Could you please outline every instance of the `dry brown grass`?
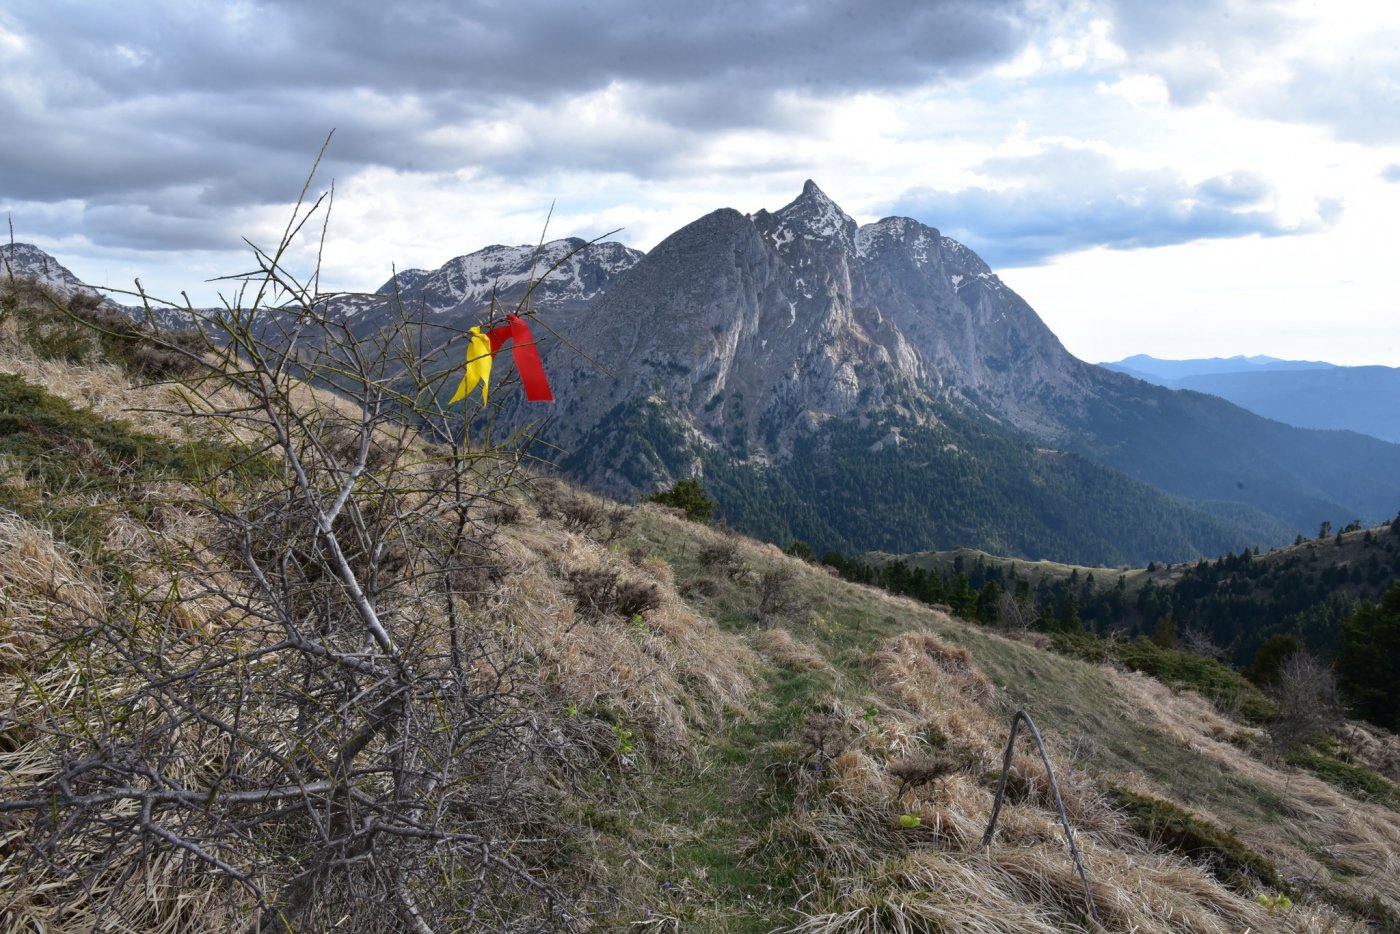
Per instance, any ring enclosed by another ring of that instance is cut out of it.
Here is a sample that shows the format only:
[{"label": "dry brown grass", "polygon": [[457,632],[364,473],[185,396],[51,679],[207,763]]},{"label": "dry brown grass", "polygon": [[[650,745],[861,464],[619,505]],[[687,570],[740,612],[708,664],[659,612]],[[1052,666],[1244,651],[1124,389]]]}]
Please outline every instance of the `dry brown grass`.
[{"label": "dry brown grass", "polygon": [[53,537],[51,532],[34,526],[12,513],[0,512],[0,665],[27,666],[56,640],[73,635],[104,613],[105,597],[94,575],[83,566],[78,555]]},{"label": "dry brown grass", "polygon": [[[509,566],[500,595],[500,610],[512,621],[522,645],[540,659],[540,676],[557,687],[566,702],[638,731],[658,758],[673,758],[684,752],[692,725],[746,702],[757,657],[738,638],[722,633],[710,621],[699,616],[677,594],[668,574],[655,575],[650,568],[623,563],[615,554],[585,536],[535,522],[525,521],[506,530],[502,537]],[[641,577],[659,590],[660,605],[639,622],[612,617],[580,619],[566,581],[569,572],[591,570]]]},{"label": "dry brown grass", "polygon": [[873,686],[900,699],[914,712],[924,714],[951,705],[977,707],[992,694],[990,684],[975,666],[968,650],[947,645],[928,632],[911,632],[900,636],[885,645],[873,658]]},{"label": "dry brown grass", "polygon": [[1338,738],[1346,750],[1357,762],[1396,783],[1400,783],[1400,737],[1381,729],[1360,722],[1348,722],[1339,731]]},{"label": "dry brown grass", "polygon": [[[1183,799],[1181,791],[1137,776],[1127,776],[1127,783],[1187,806],[1220,826],[1236,827],[1242,840],[1274,861],[1285,878],[1302,883],[1332,879],[1331,885],[1375,898],[1400,915],[1400,813],[1378,803],[1357,800],[1312,775],[1266,757],[1267,747],[1257,742],[1238,743],[1238,737],[1251,735],[1251,731],[1220,716],[1206,700],[1188,692],[1179,694],[1148,677],[1105,669],[1106,674],[1132,703],[1135,713],[1188,755],[1206,758],[1219,768],[1223,781],[1254,789],[1253,795],[1277,801],[1280,812],[1273,820],[1262,820],[1229,794]],[[1354,725],[1350,735],[1381,735]]]},{"label": "dry brown grass", "polygon": [[[813,806],[774,824],[759,849],[799,845],[817,858],[821,874],[801,909],[806,917],[789,930],[805,932],[992,931],[1068,931],[1096,929],[1086,916],[1082,886],[1069,857],[1042,765],[1029,748],[1014,755],[998,836],[986,852],[978,844],[991,812],[992,794],[984,777],[1004,738],[1006,725],[991,715],[995,692],[969,653],[926,633],[909,633],[887,640],[872,657],[871,684],[889,704],[830,764],[825,792]],[[1267,909],[1250,896],[1227,888],[1206,870],[1175,855],[1155,851],[1134,835],[1099,793],[1095,782],[1055,753],[1051,748],[1066,807],[1081,847],[1105,930],[1199,932],[1343,930],[1339,916],[1324,905],[1295,906],[1286,913]],[[1164,707],[1160,714],[1189,741],[1229,731],[1200,699],[1186,699],[1180,710],[1167,711],[1174,698],[1149,688],[1137,693]],[[913,787],[900,778],[910,767],[931,757],[921,746],[930,733],[940,739],[940,758],[961,765],[935,781]],[[1306,794],[1296,803],[1313,807],[1323,802]],[[1385,859],[1386,847],[1371,857]]]},{"label": "dry brown grass", "polygon": [[774,664],[791,666],[799,670],[827,672],[839,681],[840,675],[818,650],[801,641],[786,629],[766,629],[755,633],[751,639],[760,654]]},{"label": "dry brown grass", "polygon": [[43,359],[19,334],[19,321],[13,318],[0,324],[0,372],[16,374],[79,407],[89,409],[104,418],[126,420],[136,429],[155,436],[172,440],[181,440],[187,436],[185,427],[171,420],[166,413],[182,408],[180,391],[172,385],[151,385],[132,379],[121,367],[101,361],[73,362]]},{"label": "dry brown grass", "polygon": [[[1241,726],[1195,695],[1175,693],[1150,678],[1039,655],[914,603],[840,582],[767,546],[695,525],[648,504],[645,515],[686,541],[691,554],[722,547],[739,571],[725,586],[754,586],[762,568],[784,567],[828,605],[855,594],[911,629],[886,639],[858,663],[824,648],[817,625],[728,634],[680,595],[676,571],[661,557],[606,548],[583,522],[573,531],[524,507],[498,532],[497,577],[473,597],[472,616],[511,656],[530,660],[510,673],[511,688],[534,700],[538,730],[556,737],[576,768],[662,766],[705,782],[705,740],[732,716],[763,703],[753,692],[766,665],[815,674],[836,694],[815,707],[840,737],[818,777],[804,772],[797,807],[744,834],[751,867],[798,865],[806,887],[786,930],[801,932],[1067,932],[1092,930],[1041,763],[1029,745],[1013,755],[1006,805],[990,850],[978,846],[992,807],[991,773],[1005,742],[1011,687],[1045,674],[1096,679],[1103,702],[1080,736],[1046,730],[1052,760],[1107,931],[1359,931],[1306,888],[1310,879],[1400,911],[1400,816],[1266,757],[1260,731]],[[28,672],[23,667],[118,604],[157,631],[173,633],[173,653],[216,653],[227,640],[251,637],[253,621],[232,606],[237,584],[212,558],[218,525],[187,504],[197,491],[164,481],[106,517],[103,550],[121,556],[130,575],[119,593],[50,532],[9,513],[0,516],[0,707],[17,722],[38,723],[76,709],[94,692],[119,708],[131,687],[66,659]],[[22,824],[0,820],[0,932],[119,929],[98,917],[108,903],[121,924],[154,931],[213,931],[237,928],[251,906],[241,888],[168,855],[116,864],[81,891],[70,878],[20,863]],[[1237,833],[1304,893],[1287,912],[1269,909],[1195,865],[1134,834],[1097,789],[1101,779],[1172,800]],[[194,427],[141,409],[189,409],[189,400],[173,387],[136,387],[114,367],[44,362],[0,332],[0,366],[152,434],[175,439]],[[1098,724],[1133,721],[1184,759],[1209,763],[1223,787],[1193,796],[1163,773],[1092,774]],[[580,571],[621,575],[657,589],[660,603],[640,619],[580,617],[567,578]],[[0,790],[54,770],[51,749],[28,734],[0,748]],[[356,441],[343,432],[356,414],[341,400],[300,388],[297,402],[341,455]],[[1358,761],[1396,777],[1400,740],[1354,725],[1344,735]],[[702,844],[706,825],[687,826],[671,817],[649,826],[639,815],[637,837]],[[187,759],[173,774],[196,786],[218,749],[203,749],[191,734]],[[589,862],[640,859],[629,845],[624,855],[587,851],[576,860],[578,878],[609,878]],[[1278,804],[1268,819],[1229,798],[1231,786]],[[425,600],[420,638],[441,640],[442,609]],[[430,485],[437,469],[425,451],[405,485]],[[384,431],[373,442],[387,456],[412,440]],[[614,726],[635,732],[638,749],[623,756]],[[724,930],[724,907],[707,910],[708,930]],[[931,760],[940,764],[930,781],[907,780]],[[290,728],[267,738],[278,749],[295,742]],[[997,678],[988,677],[992,649],[1005,654]],[[5,483],[24,483],[13,471],[0,470]]]}]

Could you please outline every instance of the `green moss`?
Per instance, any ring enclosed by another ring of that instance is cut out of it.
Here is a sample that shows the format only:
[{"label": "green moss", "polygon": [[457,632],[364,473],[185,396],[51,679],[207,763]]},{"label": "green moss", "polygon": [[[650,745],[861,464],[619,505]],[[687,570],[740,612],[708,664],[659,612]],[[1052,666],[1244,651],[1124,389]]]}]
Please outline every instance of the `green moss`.
[{"label": "green moss", "polygon": [[[240,460],[245,454],[231,446],[194,441],[178,444],[137,431],[123,420],[105,419],[13,374],[0,374],[0,455],[10,460],[10,469],[23,475],[25,484],[0,484],[0,506],[47,527],[69,543],[89,551],[101,538],[105,523],[103,504],[115,504],[140,483],[168,477],[196,478],[242,465],[262,472],[269,468],[258,460]],[[122,508],[139,511],[142,504],[124,501]]]},{"label": "green moss", "polygon": [[1284,892],[1286,887],[1272,862],[1249,848],[1233,834],[1170,802],[1117,787],[1109,787],[1107,791],[1111,799],[1124,813],[1135,832],[1153,844],[1164,846],[1195,861],[1205,863],[1223,881],[1237,888],[1249,888],[1258,882]]},{"label": "green moss", "polygon": [[1327,901],[1366,922],[1365,929],[1368,933],[1374,931],[1383,934],[1400,934],[1400,918],[1373,892],[1358,892],[1334,886],[1321,885],[1316,887],[1318,894]]},{"label": "green moss", "polygon": [[[1237,709],[1243,718],[1256,723],[1264,723],[1278,711],[1276,705],[1242,674],[1224,663],[1177,649],[1164,647],[1143,636],[1129,642],[1119,643],[1112,648],[1112,657],[1128,667],[1148,674],[1176,689],[1194,690],[1224,709]],[[1056,633],[1053,644],[1056,650],[1068,656],[1095,663],[1108,661],[1109,649],[1105,640],[1091,633]]]},{"label": "green moss", "polygon": [[1369,770],[1320,753],[1305,753],[1289,757],[1288,763],[1309,771],[1353,796],[1377,801],[1400,810],[1400,788]]}]

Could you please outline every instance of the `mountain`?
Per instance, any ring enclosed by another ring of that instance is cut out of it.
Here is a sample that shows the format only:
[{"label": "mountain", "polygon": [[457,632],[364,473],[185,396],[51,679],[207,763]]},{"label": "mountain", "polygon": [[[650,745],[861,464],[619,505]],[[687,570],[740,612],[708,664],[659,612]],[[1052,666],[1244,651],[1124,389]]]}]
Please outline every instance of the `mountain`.
[{"label": "mountain", "polygon": [[33,281],[59,296],[68,300],[78,295],[105,310],[121,313],[140,321],[152,321],[156,326],[177,328],[188,325],[188,315],[179,309],[157,306],[148,309],[123,305],[103,295],[99,290],[87,285],[55,258],[37,246],[21,242],[0,244],[0,278]]},{"label": "mountain", "polygon": [[1166,361],[1140,355],[1102,366],[1168,387],[1193,390],[1219,396],[1255,413],[1296,427],[1354,431],[1391,442],[1400,442],[1400,369],[1380,366],[1339,367],[1331,364],[1260,357],[1202,360]]},{"label": "mountain", "polygon": [[511,307],[546,270],[554,269],[530,294],[546,364],[559,404],[526,408],[513,393],[492,394],[502,427],[530,423],[541,430],[536,454],[594,488],[630,499],[686,476],[701,476],[731,524],[772,541],[801,538],[819,549],[907,551],[969,546],[1016,556],[1112,565],[1187,559],[1287,541],[1326,522],[1388,520],[1400,502],[1400,447],[1349,433],[1303,431],[1268,421],[1206,394],[1173,392],[1072,358],[1028,304],[967,247],[908,217],[859,226],[811,181],[797,198],[777,212],[718,210],[677,231],[645,256],[620,244],[559,240],[536,247],[495,246],[456,258],[437,271],[407,269],[374,293],[337,295],[326,306],[364,335],[400,309],[422,320],[447,367],[461,351],[450,333],[488,319],[493,292],[500,307]]},{"label": "mountain", "polygon": [[1228,358],[1202,358],[1183,360],[1165,360],[1142,354],[1137,354],[1116,362],[1102,363],[1103,367],[1162,385],[1174,385],[1177,381],[1187,377],[1211,375],[1328,369],[1335,368],[1334,364],[1318,361],[1291,361],[1264,355],[1243,356],[1239,355]]},{"label": "mountain", "polygon": [[727,520],[774,541],[797,537],[819,546],[899,551],[967,545],[1010,554],[1110,564],[1191,557],[1286,540],[1325,521],[1388,519],[1400,503],[1400,447],[1355,435],[1303,431],[1267,421],[1210,395],[1172,392],[1074,359],[1028,305],[969,249],[911,218],[889,218],[860,227],[811,181],[796,200],[776,212],[717,210],[667,238],[587,306],[586,327],[564,332],[576,350],[556,345],[545,354],[561,402],[543,434],[557,463],[573,476],[617,496],[634,496],[679,477],[700,474],[717,493]]},{"label": "mountain", "polygon": [[493,299],[499,309],[512,309],[529,291],[531,302],[555,315],[579,311],[606,290],[618,276],[637,263],[645,254],[615,241],[590,243],[578,238],[564,238],[538,245],[495,245],[452,259],[436,270],[403,269],[372,294],[344,294],[331,301],[332,312],[367,323],[379,321],[398,305],[410,315],[424,315],[434,326],[463,329],[488,318]]},{"label": "mountain", "polygon": [[43,250],[29,243],[15,242],[0,244],[0,277],[20,279],[31,279],[66,298],[82,293],[95,297],[100,294],[95,290],[84,285],[74,274]]}]

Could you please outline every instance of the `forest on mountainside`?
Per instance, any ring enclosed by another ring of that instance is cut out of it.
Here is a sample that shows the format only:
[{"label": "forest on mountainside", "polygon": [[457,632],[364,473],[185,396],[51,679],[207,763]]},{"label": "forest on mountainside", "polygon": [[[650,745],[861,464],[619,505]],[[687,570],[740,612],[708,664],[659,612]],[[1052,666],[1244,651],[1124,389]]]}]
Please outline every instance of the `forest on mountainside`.
[{"label": "forest on mountainside", "polygon": [[[1067,576],[1039,573],[1031,566],[980,557],[970,562],[958,554],[946,570],[931,569],[900,559],[872,562],[827,551],[821,559],[847,579],[870,584],[932,604],[946,606],[962,618],[980,623],[1070,636],[1087,635],[1102,640],[1152,642],[1161,648],[1205,656],[1260,675],[1260,650],[1304,648],[1335,666],[1344,692],[1367,719],[1394,728],[1393,705],[1376,699],[1400,694],[1400,655],[1392,658],[1400,641],[1400,616],[1393,608],[1400,599],[1400,518],[1375,529],[1352,528],[1295,545],[1262,555],[1256,549],[1170,567],[1153,564],[1129,586],[1128,574],[1110,569],[1073,569]],[[1084,643],[1069,639],[1060,643],[1082,651]],[[802,554],[811,548],[799,541],[792,549]]]},{"label": "forest on mountainside", "polygon": [[718,503],[718,516],[745,534],[778,543],[801,539],[817,550],[902,552],[964,546],[1027,559],[1051,557],[1088,565],[1142,565],[1150,561],[1183,561],[1291,539],[1295,531],[1248,507],[1239,507],[1228,520],[1078,454],[1039,448],[1024,437],[966,414],[951,404],[939,405],[937,425],[831,422],[800,440],[782,471],[692,442],[663,403],[648,401],[620,403],[606,420],[611,430],[597,442],[565,455],[557,464],[569,476],[595,475],[603,463],[629,482],[641,484],[655,474],[676,477],[699,476]]}]

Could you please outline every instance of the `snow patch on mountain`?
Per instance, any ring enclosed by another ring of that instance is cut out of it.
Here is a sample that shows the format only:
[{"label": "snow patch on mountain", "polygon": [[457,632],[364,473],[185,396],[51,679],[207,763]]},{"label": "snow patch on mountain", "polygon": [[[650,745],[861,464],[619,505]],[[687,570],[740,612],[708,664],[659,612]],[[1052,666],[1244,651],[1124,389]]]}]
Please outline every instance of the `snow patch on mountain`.
[{"label": "snow patch on mountain", "polygon": [[794,233],[800,233],[806,240],[834,241],[848,247],[854,246],[858,233],[856,222],[836,205],[813,181],[807,180],[801,195],[774,215],[780,222],[773,235],[776,243],[781,232],[784,244],[789,241]]},{"label": "snow patch on mountain", "polygon": [[29,243],[16,242],[0,245],[0,275],[32,279],[65,297],[80,293],[96,295],[98,291],[83,285],[75,275],[43,250]]}]

